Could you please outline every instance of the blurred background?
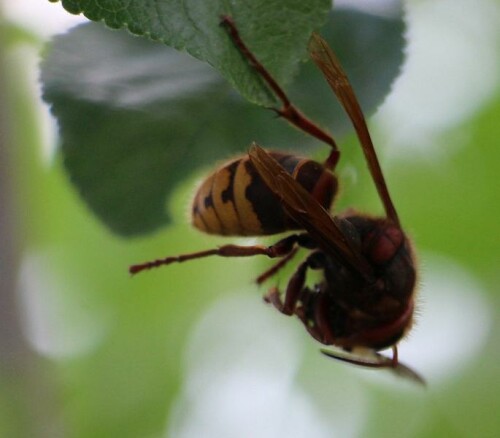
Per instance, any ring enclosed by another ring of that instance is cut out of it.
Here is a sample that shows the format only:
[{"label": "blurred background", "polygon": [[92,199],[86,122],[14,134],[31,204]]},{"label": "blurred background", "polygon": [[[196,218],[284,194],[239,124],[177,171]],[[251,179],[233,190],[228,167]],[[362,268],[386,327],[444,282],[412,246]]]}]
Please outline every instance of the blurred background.
[{"label": "blurred background", "polygon": [[[176,224],[148,237],[125,240],[110,233],[85,207],[68,181],[56,151],[57,129],[41,99],[37,78],[39,57],[48,38],[86,19],[69,15],[57,3],[3,0],[0,7],[0,436],[79,437],[384,437],[499,436],[500,383],[499,230],[498,176],[500,169],[500,91],[500,4],[494,0],[405,0],[408,31],[407,61],[388,98],[369,122],[398,211],[418,250],[421,272],[417,324],[409,337],[400,345],[400,358],[423,374],[429,383],[425,390],[386,374],[346,366],[324,358],[298,321],[279,314],[261,301],[262,292],[251,281],[270,264],[264,260],[207,259],[130,278],[126,271],[130,263],[217,246],[225,239],[201,235],[190,228],[186,213],[194,186],[206,170],[182,183],[169,206]],[[340,174],[349,189],[349,199],[342,199],[340,207],[358,203],[375,206],[376,200],[365,199],[363,168],[347,161]],[[337,5],[358,5],[378,14],[387,14],[397,1],[336,1]],[[356,147],[352,135],[341,143]],[[287,272],[277,279],[283,286]],[[250,240],[230,239],[239,244]]]}]

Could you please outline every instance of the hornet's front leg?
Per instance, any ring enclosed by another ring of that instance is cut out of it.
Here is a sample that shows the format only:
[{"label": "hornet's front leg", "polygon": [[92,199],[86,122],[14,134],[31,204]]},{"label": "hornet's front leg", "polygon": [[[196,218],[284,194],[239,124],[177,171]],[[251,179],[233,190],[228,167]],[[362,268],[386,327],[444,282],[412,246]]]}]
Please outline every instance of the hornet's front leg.
[{"label": "hornet's front leg", "polygon": [[284,296],[284,302],[281,298],[281,295],[279,289],[275,287],[269,290],[269,292],[264,296],[264,300],[272,304],[282,313],[286,315],[291,315],[295,313],[297,309],[297,303],[301,300],[304,289],[306,277],[307,268],[316,269],[322,267],[318,265],[318,256],[322,258],[319,252],[314,252],[308,256],[306,260],[299,265],[289,281]]}]

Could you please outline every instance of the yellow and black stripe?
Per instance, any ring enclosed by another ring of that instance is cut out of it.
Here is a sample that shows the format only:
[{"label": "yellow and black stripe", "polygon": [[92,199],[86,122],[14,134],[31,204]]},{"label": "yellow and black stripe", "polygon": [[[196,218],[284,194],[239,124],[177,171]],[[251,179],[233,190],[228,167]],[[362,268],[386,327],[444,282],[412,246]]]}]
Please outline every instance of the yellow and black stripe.
[{"label": "yellow and black stripe", "polygon": [[[226,163],[212,174],[202,183],[194,197],[192,215],[192,222],[195,227],[210,234],[247,236],[269,235],[300,228],[286,214],[281,205],[279,199],[266,185],[252,164],[248,156],[244,156]],[[278,152],[270,152],[271,156],[319,202],[325,208],[329,210],[337,190],[337,179],[331,172],[319,163],[312,160]]]}]

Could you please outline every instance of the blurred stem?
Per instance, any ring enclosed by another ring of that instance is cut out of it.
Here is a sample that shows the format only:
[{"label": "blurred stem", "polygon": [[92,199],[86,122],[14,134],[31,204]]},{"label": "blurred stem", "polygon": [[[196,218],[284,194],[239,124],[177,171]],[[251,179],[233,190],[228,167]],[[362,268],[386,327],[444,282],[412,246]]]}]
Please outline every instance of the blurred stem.
[{"label": "blurred stem", "polygon": [[[20,204],[27,201],[16,197],[19,193],[20,167],[20,157],[27,152],[25,148],[21,147],[23,134],[27,130],[34,130],[33,117],[19,117],[19,102],[15,100],[20,98],[22,82],[14,80],[20,73],[19,65],[10,63],[6,41],[14,42],[7,37],[8,29],[3,23],[2,5],[0,3],[0,383],[1,387],[0,400],[2,413],[0,427],[0,434],[4,433],[8,436],[23,436],[51,437],[58,436],[57,423],[54,418],[53,387],[50,382],[50,376],[42,367],[43,362],[30,347],[23,335],[21,315],[18,298],[18,282],[21,256],[23,220],[19,220]],[[31,170],[22,168],[23,173]]]}]

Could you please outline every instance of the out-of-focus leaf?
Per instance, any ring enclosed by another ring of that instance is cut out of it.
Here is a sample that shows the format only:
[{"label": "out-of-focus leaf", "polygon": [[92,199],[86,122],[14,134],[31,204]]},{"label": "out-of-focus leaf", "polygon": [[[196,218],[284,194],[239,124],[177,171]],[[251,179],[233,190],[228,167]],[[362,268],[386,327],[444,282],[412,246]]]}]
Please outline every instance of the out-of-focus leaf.
[{"label": "out-of-focus leaf", "polygon": [[217,125],[211,120],[226,88],[216,73],[205,65],[164,46],[108,30],[98,25],[92,24],[78,27],[67,35],[56,39],[54,47],[43,66],[44,97],[52,103],[52,109],[59,122],[61,132],[64,161],[72,181],[95,213],[120,235],[155,229],[169,219],[165,213],[165,201],[169,192],[189,171],[202,163],[218,146],[217,142],[206,143],[212,137],[204,132]]},{"label": "out-of-focus leaf", "polygon": [[[170,221],[165,209],[166,198],[178,182],[204,164],[210,164],[237,152],[244,153],[252,140],[266,146],[300,150],[303,155],[311,155],[308,148],[312,140],[276,120],[268,112],[249,107],[231,93],[228,87],[210,67],[163,46],[119,32],[110,31],[98,25],[91,24],[76,28],[67,34],[56,38],[42,67],[44,97],[52,106],[52,111],[59,121],[64,162],[72,181],[93,211],[114,231],[123,235],[133,235],[151,231]],[[358,94],[365,109],[370,113],[386,94],[402,60],[402,19],[386,20],[369,15],[347,11],[333,13],[324,33],[337,49],[355,85],[369,83]],[[318,117],[327,126],[333,123],[334,133],[345,131],[350,124],[340,111],[333,95],[316,70],[308,66],[292,91],[299,105],[304,101],[307,111]],[[390,74],[383,68],[382,61],[391,66]],[[374,60],[365,53],[378,53]]]},{"label": "out-of-focus leaf", "polygon": [[307,41],[311,32],[323,24],[331,7],[331,0],[236,0],[230,2],[219,0],[195,0],[187,2],[180,0],[157,0],[153,2],[137,0],[62,0],[63,7],[68,11],[75,14],[83,13],[89,19],[95,21],[103,21],[110,27],[116,29],[126,28],[134,34],[147,37],[180,50],[185,50],[193,56],[212,65],[249,100],[265,105],[271,104],[274,100],[262,83],[238,52],[224,30],[219,25],[222,15],[229,15],[234,18],[245,41],[280,81],[286,82],[292,79],[297,71],[300,60],[305,58]]}]

